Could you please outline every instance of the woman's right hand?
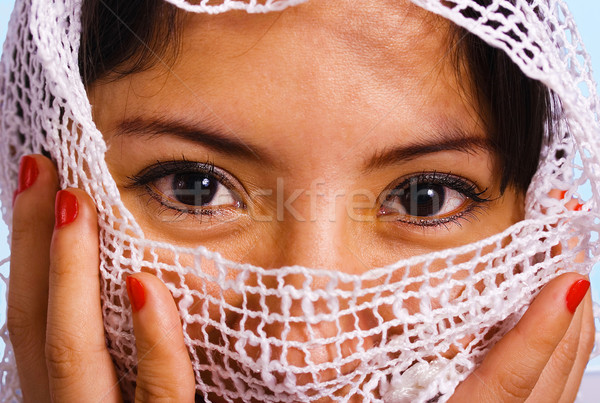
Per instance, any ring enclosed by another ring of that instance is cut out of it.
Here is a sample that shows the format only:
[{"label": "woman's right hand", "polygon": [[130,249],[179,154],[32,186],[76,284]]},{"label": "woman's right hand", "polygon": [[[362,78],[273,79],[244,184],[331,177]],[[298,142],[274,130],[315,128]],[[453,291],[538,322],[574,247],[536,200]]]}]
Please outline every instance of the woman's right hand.
[{"label": "woman's right hand", "polygon": [[[19,189],[15,195],[14,206],[7,322],[17,364],[24,402],[64,402],[99,401],[114,402],[122,400],[116,373],[106,346],[100,301],[99,256],[97,218],[95,207],[90,197],[78,188],[58,192],[58,180],[55,168],[50,160],[40,155],[33,155],[22,158],[19,179]],[[138,358],[138,371],[136,389],[136,402],[159,401],[193,402],[195,393],[194,373],[183,338],[181,323],[171,294],[160,280],[148,273],[138,273],[128,278],[128,290],[133,308],[133,320]]]}]

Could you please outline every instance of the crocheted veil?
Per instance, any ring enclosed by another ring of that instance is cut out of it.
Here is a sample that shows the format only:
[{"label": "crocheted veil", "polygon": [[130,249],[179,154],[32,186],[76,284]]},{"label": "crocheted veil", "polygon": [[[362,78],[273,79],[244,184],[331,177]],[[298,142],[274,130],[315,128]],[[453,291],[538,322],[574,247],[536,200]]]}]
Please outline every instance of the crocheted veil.
[{"label": "crocheted veil", "polygon": [[[561,108],[553,111],[553,140],[544,139],[539,166],[526,195],[526,218],[498,234],[472,244],[415,257],[354,275],[331,270],[297,266],[269,269],[233,262],[203,247],[185,248],[149,239],[123,203],[104,159],[106,144],[95,125],[78,66],[81,0],[16,0],[0,65],[0,197],[3,217],[10,229],[12,193],[16,190],[19,159],[25,154],[46,152],[56,162],[62,187],[79,187],[90,193],[99,209],[102,303],[107,342],[126,393],[131,396],[137,359],[129,304],[123,281],[128,274],[149,269],[166,283],[177,303],[195,373],[198,393],[206,401],[340,401],[407,402],[446,401],[491,348],[518,320],[542,286],[565,271],[589,273],[598,256],[598,232],[600,228],[600,111],[589,59],[567,7],[562,0],[412,0],[416,5],[446,18],[506,52],[524,74],[545,84],[559,97]],[[276,12],[307,0],[245,0],[202,1],[165,0],[189,12],[220,13],[236,9],[251,13]],[[5,325],[1,335],[7,345],[0,366],[0,401],[19,400],[18,379]],[[552,189],[567,190],[566,200],[577,198],[584,201],[581,211],[567,211],[563,202],[547,196]],[[311,337],[302,341],[290,336],[289,328],[300,327]],[[334,358],[324,363],[315,358],[315,350],[330,350]],[[262,329],[266,326],[280,326],[280,337],[268,336]],[[408,299],[419,300],[417,312],[406,309]],[[326,338],[315,329],[324,325],[334,331]],[[365,327],[359,318],[369,316],[376,325]],[[562,254],[552,254],[551,248],[561,245]],[[463,290],[458,296],[449,296],[456,286]],[[232,316],[239,325],[230,327]],[[303,359],[287,360],[292,354]]]}]

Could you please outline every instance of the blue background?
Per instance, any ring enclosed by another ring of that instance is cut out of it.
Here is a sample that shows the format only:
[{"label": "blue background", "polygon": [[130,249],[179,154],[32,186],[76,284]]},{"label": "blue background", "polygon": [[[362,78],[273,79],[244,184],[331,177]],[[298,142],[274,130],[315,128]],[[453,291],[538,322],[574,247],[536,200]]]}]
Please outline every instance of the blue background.
[{"label": "blue background", "polygon": [[[567,3],[576,21],[587,50],[591,54],[595,75],[596,81],[600,83],[600,1],[592,0],[567,0]],[[13,6],[14,0],[0,0],[0,44],[4,40],[6,33],[9,16]],[[591,361],[588,367],[588,371],[582,392],[586,383],[595,390],[598,390],[598,386],[593,384],[600,381],[600,356],[596,359]],[[7,228],[0,219],[0,260],[8,256],[9,252],[8,246],[6,241],[8,234]],[[592,275],[592,284],[594,299],[600,302],[600,267],[597,266]],[[0,318],[3,318],[5,314],[4,301],[5,301],[4,294],[3,282],[0,280]],[[0,268],[1,273],[6,274],[9,268],[5,267]]]}]

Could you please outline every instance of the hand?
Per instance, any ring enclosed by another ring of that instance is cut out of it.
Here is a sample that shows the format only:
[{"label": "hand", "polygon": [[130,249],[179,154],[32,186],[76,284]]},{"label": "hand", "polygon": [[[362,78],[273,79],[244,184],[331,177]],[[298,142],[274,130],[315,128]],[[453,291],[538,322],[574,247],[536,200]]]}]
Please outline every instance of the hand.
[{"label": "hand", "polygon": [[[7,320],[25,403],[53,401],[65,402],[98,401],[114,402],[122,400],[115,371],[105,343],[100,300],[98,233],[96,211],[92,200],[81,190],[71,189],[57,193],[58,183],[56,171],[50,160],[38,155],[25,157],[22,161],[19,178],[19,188],[14,204],[11,262]],[[128,289],[133,307],[133,321],[139,363],[135,401],[142,402],[159,400],[163,401],[193,402],[195,391],[194,373],[183,338],[183,333],[175,304],[167,288],[155,277],[145,272],[129,276]],[[55,226],[55,198],[57,218]]]},{"label": "hand", "polygon": [[592,303],[587,279],[577,274],[569,273],[561,276],[548,283],[536,298],[518,324],[495,345],[478,368],[458,387],[449,402],[553,402],[574,402],[582,377],[594,343],[594,323],[592,313]]}]

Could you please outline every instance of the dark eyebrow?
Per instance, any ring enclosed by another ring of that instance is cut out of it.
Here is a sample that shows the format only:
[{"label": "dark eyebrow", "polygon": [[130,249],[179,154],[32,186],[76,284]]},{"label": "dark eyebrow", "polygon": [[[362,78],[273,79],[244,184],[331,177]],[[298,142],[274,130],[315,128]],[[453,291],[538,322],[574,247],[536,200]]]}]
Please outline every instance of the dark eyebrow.
[{"label": "dark eyebrow", "polygon": [[224,131],[208,126],[204,126],[177,120],[171,120],[163,118],[152,119],[136,118],[124,120],[117,125],[116,136],[127,135],[155,138],[167,135],[174,136],[181,139],[197,143],[220,153],[265,163],[271,160],[267,152],[241,139],[234,133],[228,134]]},{"label": "dark eyebrow", "polygon": [[367,171],[398,163],[409,161],[425,155],[446,151],[456,151],[471,154],[480,151],[492,152],[492,147],[489,140],[485,137],[465,133],[459,130],[453,130],[444,134],[437,133],[424,140],[418,141],[414,143],[386,149],[376,153],[365,163],[364,170]]}]

